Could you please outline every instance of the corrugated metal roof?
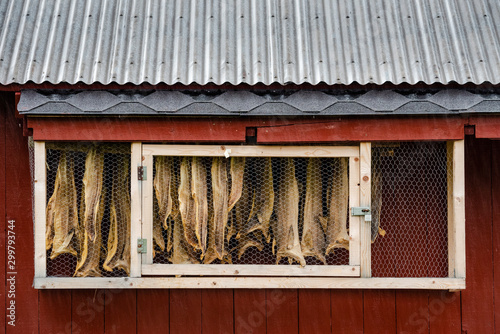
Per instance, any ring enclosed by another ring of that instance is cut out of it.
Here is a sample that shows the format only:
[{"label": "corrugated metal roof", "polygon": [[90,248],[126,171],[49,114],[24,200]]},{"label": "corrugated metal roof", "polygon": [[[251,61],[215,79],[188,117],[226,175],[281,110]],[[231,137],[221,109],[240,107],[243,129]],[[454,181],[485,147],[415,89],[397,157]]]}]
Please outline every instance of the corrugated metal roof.
[{"label": "corrugated metal roof", "polygon": [[100,83],[201,84],[312,83],[342,84],[361,83],[450,83],[500,83],[500,2],[495,0],[202,0],[0,0],[0,84],[35,82]]}]

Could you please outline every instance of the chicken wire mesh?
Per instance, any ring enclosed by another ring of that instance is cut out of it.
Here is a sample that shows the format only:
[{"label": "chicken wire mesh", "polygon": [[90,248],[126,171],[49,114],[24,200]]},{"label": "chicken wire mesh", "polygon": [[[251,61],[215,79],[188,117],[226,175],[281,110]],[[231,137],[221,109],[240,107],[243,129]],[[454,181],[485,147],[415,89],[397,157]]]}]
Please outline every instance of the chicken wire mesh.
[{"label": "chicken wire mesh", "polygon": [[46,227],[47,276],[78,277],[116,277],[129,276],[130,266],[130,144],[126,144],[46,143],[47,188]]},{"label": "chicken wire mesh", "polygon": [[448,277],[447,202],[447,178],[449,172],[447,168],[447,147],[445,142],[401,142],[396,143],[372,145],[372,241],[378,240],[372,244],[372,276],[379,277]]},{"label": "chicken wire mesh", "polygon": [[154,209],[153,230],[154,263],[167,264],[256,264],[349,265],[348,206],[349,187],[348,176],[349,164],[347,158],[273,158],[175,157],[155,156],[154,161]]}]

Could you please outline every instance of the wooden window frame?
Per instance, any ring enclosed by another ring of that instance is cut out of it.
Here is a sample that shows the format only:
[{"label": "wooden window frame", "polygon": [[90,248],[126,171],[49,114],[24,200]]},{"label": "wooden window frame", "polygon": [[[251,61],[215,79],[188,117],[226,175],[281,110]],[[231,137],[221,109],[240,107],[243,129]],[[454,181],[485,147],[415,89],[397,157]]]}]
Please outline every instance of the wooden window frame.
[{"label": "wooden window frame", "polygon": [[[45,142],[35,141],[34,148],[35,156],[34,201],[35,219],[34,223],[35,247],[35,274],[33,286],[38,289],[139,288],[279,288],[414,289],[459,290],[465,289],[465,202],[464,140],[447,141],[448,159],[448,217],[448,250],[449,276],[444,278],[425,277],[383,278],[371,277],[371,225],[363,221],[362,217],[350,216],[351,222],[359,225],[359,235],[350,235],[354,240],[358,239],[359,243],[351,252],[349,266],[334,266],[340,268],[336,275],[354,275],[358,277],[327,277],[312,266],[301,268],[289,265],[286,273],[279,268],[270,275],[265,268],[279,266],[243,266],[227,265],[233,272],[226,272],[226,265],[205,265],[203,275],[199,277],[141,277],[144,276],[165,275],[165,265],[152,265],[152,242],[148,242],[147,253],[142,255],[135,251],[138,238],[150,238],[151,217],[147,217],[145,207],[152,207],[152,182],[143,181],[131,182],[131,267],[130,276],[117,278],[107,277],[94,278],[46,277],[45,222],[46,193]],[[282,156],[296,157],[312,156],[325,157],[325,146],[269,146],[167,145],[168,149],[161,154],[176,155],[222,156],[231,149],[231,156]],[[355,155],[352,146],[342,153],[346,147],[327,146],[337,151],[335,156],[349,157],[351,163],[359,158],[359,164],[350,163],[350,172],[359,186],[359,196],[350,197],[350,206],[371,206],[371,142],[361,142]],[[131,146],[131,180],[138,180],[137,166],[145,166],[152,172],[153,152],[157,153],[160,146],[133,142]],[[168,265],[177,267],[175,273],[168,272],[168,275],[196,275],[201,273],[191,265]],[[214,277],[205,276],[213,270]],[[235,267],[241,274],[234,276]],[[256,271],[250,274],[251,267],[256,267]],[[287,274],[287,277],[273,276]]]}]

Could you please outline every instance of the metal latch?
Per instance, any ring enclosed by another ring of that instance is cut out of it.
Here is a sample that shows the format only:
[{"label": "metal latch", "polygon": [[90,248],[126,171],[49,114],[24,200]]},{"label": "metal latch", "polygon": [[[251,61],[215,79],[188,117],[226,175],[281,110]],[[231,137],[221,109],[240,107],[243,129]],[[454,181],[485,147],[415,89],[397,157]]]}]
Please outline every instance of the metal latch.
[{"label": "metal latch", "polygon": [[138,169],[138,180],[143,181],[147,180],[147,167],[141,166],[139,166]]},{"label": "metal latch", "polygon": [[138,253],[142,253],[142,254],[146,253],[147,244],[147,240],[145,239],[138,239],[137,245],[137,249]]},{"label": "metal latch", "polygon": [[351,210],[351,214],[354,216],[364,216],[364,220],[367,222],[371,222],[371,209],[368,207],[352,207]]}]

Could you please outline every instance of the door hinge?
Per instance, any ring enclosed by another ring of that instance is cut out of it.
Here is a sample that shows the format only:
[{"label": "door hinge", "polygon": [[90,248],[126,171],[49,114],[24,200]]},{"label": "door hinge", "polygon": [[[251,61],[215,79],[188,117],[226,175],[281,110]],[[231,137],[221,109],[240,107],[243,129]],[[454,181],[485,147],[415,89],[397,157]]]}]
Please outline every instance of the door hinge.
[{"label": "door hinge", "polygon": [[147,180],[147,167],[143,166],[138,166],[138,180],[143,181]]},{"label": "door hinge", "polygon": [[145,239],[138,239],[137,242],[137,249],[138,253],[145,254],[147,251],[147,240]]},{"label": "door hinge", "polygon": [[352,206],[351,211],[352,216],[364,216],[364,220],[367,222],[371,222],[371,209],[368,207],[353,207]]}]

